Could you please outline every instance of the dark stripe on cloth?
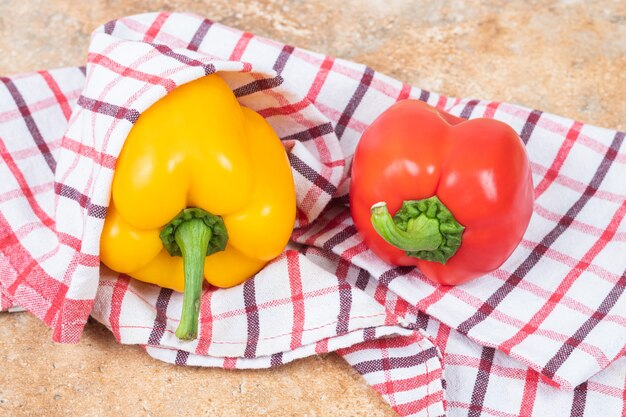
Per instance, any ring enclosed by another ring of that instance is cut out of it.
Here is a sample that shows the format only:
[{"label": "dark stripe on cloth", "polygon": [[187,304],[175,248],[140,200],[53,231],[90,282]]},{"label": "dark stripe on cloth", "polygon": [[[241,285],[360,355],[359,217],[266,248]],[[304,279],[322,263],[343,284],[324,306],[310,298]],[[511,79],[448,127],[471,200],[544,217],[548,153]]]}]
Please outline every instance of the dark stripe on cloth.
[{"label": "dark stripe on cloth", "polygon": [[465,119],[469,119],[475,107],[479,104],[479,100],[469,100],[464,107],[460,115],[460,117]]},{"label": "dark stripe on cloth", "polygon": [[393,268],[386,271],[380,276],[379,281],[382,285],[388,286],[394,279],[398,277],[406,274],[412,271],[416,267],[410,266],[401,266],[399,267]]},{"label": "dark stripe on cloth", "polygon": [[148,345],[159,345],[165,331],[167,324],[167,315],[166,315],[168,306],[173,290],[166,288],[162,288],[157,299],[156,306],[156,315],[152,330],[148,340]]},{"label": "dark stripe on cloth", "polygon": [[6,77],[0,77],[0,80],[5,86],[22,116],[28,130],[36,145],[49,168],[54,174],[56,167],[56,162],[34,119],[28,106],[25,102],[23,97],[11,79]]},{"label": "dark stripe on cloth", "polygon": [[483,347],[478,371],[471,398],[470,408],[468,413],[468,417],[476,417],[480,416],[489,382],[490,370],[491,370],[496,349],[488,347]]},{"label": "dark stripe on cloth", "polygon": [[320,137],[333,132],[332,123],[328,122],[321,125],[315,126],[306,130],[283,137],[282,140],[294,140],[304,142]]},{"label": "dark stripe on cloth", "polygon": [[279,74],[278,76],[271,78],[266,78],[254,81],[250,83],[237,88],[238,89],[233,90],[234,95],[239,98],[248,95],[256,93],[262,91],[274,88],[281,85],[284,80]]},{"label": "dark stripe on cloth", "polygon": [[419,98],[420,101],[427,102],[430,97],[430,92],[426,90],[421,90]]},{"label": "dark stripe on cloth", "polygon": [[586,402],[587,392],[587,382],[585,382],[574,389],[574,393],[570,415],[570,417],[583,417],[585,413]]},{"label": "dark stripe on cloth", "polygon": [[368,271],[364,269],[359,268],[359,271],[357,279],[355,285],[358,289],[365,290],[370,279],[370,275]]},{"label": "dark stripe on cloth", "polygon": [[139,110],[125,108],[109,103],[85,97],[81,95],[78,100],[78,105],[86,109],[87,110],[107,115],[119,119],[127,120],[134,124],[140,116]]},{"label": "dark stripe on cloth", "polygon": [[339,119],[335,130],[338,138],[341,139],[349,122],[366,93],[374,77],[375,71],[368,67],[366,67],[363,75],[356,89]]},{"label": "dark stripe on cloth", "polygon": [[200,45],[204,39],[210,27],[212,26],[213,22],[207,19],[204,19],[193,36],[187,48],[188,49],[193,51],[197,51]]},{"label": "dark stripe on cloth", "polygon": [[88,214],[92,217],[97,218],[104,219],[106,215],[107,208],[102,206],[92,204],[90,198],[84,194],[72,187],[65,184],[62,184],[57,182],[54,186],[55,192],[58,196],[64,197],[72,200],[77,202],[80,206],[84,208],[88,208]]},{"label": "dark stripe on cloth", "polygon": [[362,375],[375,372],[386,371],[397,369],[404,369],[413,367],[420,364],[424,363],[430,359],[437,357],[437,351],[435,347],[431,347],[417,354],[406,357],[396,357],[381,359],[369,360],[352,365],[353,368]]},{"label": "dark stripe on cloth", "polygon": [[289,45],[285,45],[282,49],[273,67],[273,68],[276,72],[280,74],[283,70],[289,58],[293,52],[295,48],[293,46]]},{"label": "dark stripe on cloth", "polygon": [[558,370],[569,357],[576,347],[578,347],[594,328],[606,317],[609,312],[615,305],[624,292],[626,285],[626,270],[621,277],[604,299],[594,314],[586,320],[580,328],[565,342],[554,356],[545,365],[542,373],[550,378],[554,376]]},{"label": "dark stripe on cloth", "polygon": [[292,153],[288,154],[289,161],[291,165],[294,169],[308,180],[317,187],[324,191],[326,193],[332,196],[337,191],[335,186],[296,156]]},{"label": "dark stripe on cloth", "polygon": [[357,231],[354,225],[349,225],[342,230],[335,234],[331,237],[323,244],[323,248],[330,251],[336,246],[341,243],[353,236],[357,233]]},{"label": "dark stripe on cloth", "polygon": [[416,318],[416,322],[415,324],[417,328],[421,329],[426,330],[427,327],[429,322],[430,316],[418,309],[418,313]]},{"label": "dark stripe on cloth", "polygon": [[112,20],[104,24],[104,32],[109,35],[113,33],[117,20]]},{"label": "dark stripe on cloth", "polygon": [[529,140],[531,135],[535,128],[543,112],[537,110],[533,110],[529,115],[524,125],[520,134],[520,137],[525,144],[527,144]]},{"label": "dark stripe on cloth", "polygon": [[337,320],[336,331],[337,335],[342,335],[348,333],[349,329],[351,306],[352,308],[352,287],[348,283],[344,281],[339,281],[339,312]]},{"label": "dark stripe on cloth", "polygon": [[202,67],[206,75],[212,74],[216,72],[216,67],[212,64],[206,64],[200,61],[194,59],[182,54],[177,53],[167,46],[162,44],[154,44],[153,47],[159,52],[165,56],[172,58],[186,65],[197,67]]},{"label": "dark stripe on cloth", "polygon": [[519,283],[539,261],[553,243],[564,233],[574,220],[577,215],[592,197],[605,177],[624,140],[625,132],[617,132],[609,148],[604,156],[591,181],[583,193],[554,227],[540,242],[529,255],[507,279],[481,306],[473,315],[459,325],[457,330],[466,334],[474,327],[488,317],[491,313],[512,291]]},{"label": "dark stripe on cloth", "polygon": [[270,365],[271,367],[275,367],[283,365],[283,353],[281,352],[277,352],[279,353],[272,354],[270,360]]},{"label": "dark stripe on cloth", "polygon": [[176,356],[175,360],[175,364],[180,365],[185,365],[187,361],[189,356],[189,352],[181,350],[178,350]]},{"label": "dark stripe on cloth", "polygon": [[258,309],[256,302],[255,289],[254,280],[247,280],[244,284],[243,290],[244,302],[247,319],[247,324],[248,328],[247,335],[248,335],[246,347],[244,355],[245,358],[254,358],[256,355],[256,350],[260,334],[260,327]]}]

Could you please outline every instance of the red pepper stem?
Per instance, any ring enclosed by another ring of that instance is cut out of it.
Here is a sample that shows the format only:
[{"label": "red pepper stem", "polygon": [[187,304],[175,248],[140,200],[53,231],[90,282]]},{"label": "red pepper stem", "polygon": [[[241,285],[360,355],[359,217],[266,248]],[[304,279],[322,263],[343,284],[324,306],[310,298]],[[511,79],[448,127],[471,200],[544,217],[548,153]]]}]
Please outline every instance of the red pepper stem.
[{"label": "red pepper stem", "polygon": [[193,218],[184,222],[178,226],[175,232],[175,240],[179,247],[182,253],[184,268],[184,291],[182,311],[179,325],[176,331],[176,336],[182,340],[194,340],[197,336],[200,305],[202,290],[202,285],[204,278],[204,266],[207,250],[212,234],[211,228],[205,224],[204,220],[197,218]]},{"label": "red pepper stem", "polygon": [[371,211],[371,222],[375,229],[387,242],[400,249],[406,251],[412,251],[433,250],[438,248],[444,239],[439,231],[439,224],[438,220],[429,218],[424,215],[419,215],[412,224],[413,226],[405,231],[399,228],[394,221],[388,210],[386,203],[382,202],[372,206]]},{"label": "red pepper stem", "polygon": [[464,227],[458,223],[452,214],[447,208],[437,197],[433,196],[429,198],[420,200],[408,200],[403,202],[399,211],[392,217],[385,202],[376,203],[371,208],[371,222],[373,227],[386,242],[406,252],[408,256],[444,264],[455,254],[461,243],[461,237]]}]

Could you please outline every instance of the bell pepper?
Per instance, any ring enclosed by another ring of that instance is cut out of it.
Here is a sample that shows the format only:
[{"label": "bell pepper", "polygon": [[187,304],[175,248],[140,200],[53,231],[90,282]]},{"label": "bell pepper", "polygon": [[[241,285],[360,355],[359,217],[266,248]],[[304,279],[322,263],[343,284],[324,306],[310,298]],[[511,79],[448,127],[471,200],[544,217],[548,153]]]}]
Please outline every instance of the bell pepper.
[{"label": "bell pepper", "polygon": [[184,293],[182,312],[176,336],[184,341],[196,338],[203,279],[218,287],[230,287],[241,283],[263,268],[266,263],[280,254],[287,244],[295,222],[295,188],[288,158],[280,140],[265,119],[252,110],[241,106],[224,80],[217,75],[209,75],[178,87],[143,112],[129,133],[118,158],[111,187],[111,197],[100,242],[101,261],[111,269],[137,279]]},{"label": "bell pepper", "polygon": [[404,100],[395,104],[378,117],[364,132],[357,146],[352,162],[350,192],[350,210],[357,230],[362,236],[366,245],[386,263],[403,266],[417,266],[424,275],[436,283],[447,285],[460,284],[488,273],[500,267],[520,242],[528,226],[532,212],[534,198],[531,171],[524,145],[514,130],[506,124],[492,119],[465,120],[438,110],[418,100]]}]

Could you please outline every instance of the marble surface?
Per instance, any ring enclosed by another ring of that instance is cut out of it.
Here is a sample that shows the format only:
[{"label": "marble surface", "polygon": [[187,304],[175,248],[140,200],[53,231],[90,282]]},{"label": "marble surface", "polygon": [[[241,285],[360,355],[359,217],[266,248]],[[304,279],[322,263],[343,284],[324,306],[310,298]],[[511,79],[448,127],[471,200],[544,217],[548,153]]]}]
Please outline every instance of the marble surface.
[{"label": "marble surface", "polygon": [[[446,95],[512,102],[611,128],[626,130],[626,3],[622,1],[505,1],[311,0],[195,1],[99,0],[80,2],[65,0],[0,0],[0,75],[83,63],[92,28],[113,18],[129,14],[160,10],[192,11],[228,25],[308,49],[365,63],[377,70],[423,88]],[[216,416],[394,416],[393,410],[340,358],[332,354],[297,361],[275,370],[243,371],[176,367],[153,360],[139,347],[118,345],[106,328],[90,321],[80,344],[67,346],[50,343],[50,331],[28,314],[0,314],[0,415],[25,416],[85,415]]]}]

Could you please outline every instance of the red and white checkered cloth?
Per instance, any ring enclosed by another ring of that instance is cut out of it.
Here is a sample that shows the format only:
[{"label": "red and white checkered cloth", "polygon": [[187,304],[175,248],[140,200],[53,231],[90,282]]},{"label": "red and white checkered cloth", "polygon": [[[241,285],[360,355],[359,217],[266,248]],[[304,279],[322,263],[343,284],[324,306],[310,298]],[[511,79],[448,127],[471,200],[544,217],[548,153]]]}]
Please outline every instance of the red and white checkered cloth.
[{"label": "red and white checkered cloth", "polygon": [[[150,355],[171,363],[238,368],[257,368],[275,366],[312,354],[337,351],[370,383],[401,416],[481,415],[494,416],[537,415],[618,416],[626,414],[626,294],[626,199],[624,134],[509,104],[447,98],[403,84],[361,65],[306,51],[246,33],[188,14],[153,13],[128,17],[107,23],[93,34],[86,66],[0,78],[0,309],[7,309],[15,301],[49,325],[57,342],[77,342],[90,314],[110,328],[118,341],[144,345]],[[299,216],[289,249],[251,280],[230,290],[204,289],[198,341],[183,343],[173,336],[182,305],[182,295],[121,276],[99,265],[98,247],[115,163],[125,137],[140,113],[178,85],[217,71],[233,89],[240,102],[264,115],[286,144],[296,183]],[[418,98],[460,117],[492,117],[512,125],[525,142],[532,166],[537,199],[531,223],[521,245],[500,269],[471,283],[455,287],[436,287],[415,269],[385,264],[368,251],[354,228],[347,207],[350,158],[364,128],[395,101],[409,97]]]}]

